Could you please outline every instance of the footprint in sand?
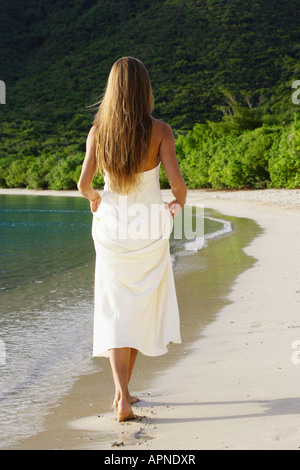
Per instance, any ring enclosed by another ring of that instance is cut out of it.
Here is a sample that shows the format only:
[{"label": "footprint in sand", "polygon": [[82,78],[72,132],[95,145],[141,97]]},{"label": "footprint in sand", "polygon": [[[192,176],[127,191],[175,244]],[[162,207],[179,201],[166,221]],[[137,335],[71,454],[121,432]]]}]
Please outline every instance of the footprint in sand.
[{"label": "footprint in sand", "polygon": [[102,437],[101,441],[105,440],[112,447],[123,447],[126,445],[137,445],[141,443],[155,438],[156,436],[147,431],[153,425],[150,419],[143,415],[137,416],[137,418],[133,420],[120,423],[116,420],[115,414],[111,413],[106,413],[99,415],[86,417],[71,422],[70,426],[82,431],[94,432],[103,436]]}]

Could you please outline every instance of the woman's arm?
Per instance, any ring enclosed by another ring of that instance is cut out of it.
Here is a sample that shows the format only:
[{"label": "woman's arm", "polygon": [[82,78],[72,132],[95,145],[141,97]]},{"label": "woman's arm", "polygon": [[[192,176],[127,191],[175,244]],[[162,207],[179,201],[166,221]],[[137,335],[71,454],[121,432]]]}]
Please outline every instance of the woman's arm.
[{"label": "woman's arm", "polygon": [[91,211],[96,212],[101,202],[101,196],[97,191],[92,188],[92,182],[96,169],[95,139],[94,138],[95,130],[94,125],[90,131],[87,138],[86,147],[86,153],[77,187],[81,194],[86,198],[90,200],[91,204]]},{"label": "woman's arm", "polygon": [[161,145],[160,143],[159,157],[162,163],[163,167],[165,171],[170,184],[172,192],[176,199],[167,205],[170,207],[173,204],[179,204],[183,208],[186,202],[187,190],[186,185],[181,175],[180,169],[178,163],[176,155],[174,135],[170,126],[163,123]]}]

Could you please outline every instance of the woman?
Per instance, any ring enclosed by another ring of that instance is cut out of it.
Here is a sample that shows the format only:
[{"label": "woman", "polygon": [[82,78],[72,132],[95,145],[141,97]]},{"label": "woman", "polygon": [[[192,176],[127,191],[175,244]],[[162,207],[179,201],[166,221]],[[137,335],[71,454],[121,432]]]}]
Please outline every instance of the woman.
[{"label": "woman", "polygon": [[[181,343],[177,300],[169,248],[169,240],[174,218],[185,204],[187,191],[177,161],[173,134],[170,126],[152,117],[153,103],[151,83],[148,73],[141,61],[131,57],[123,57],[115,62],[110,73],[105,92],[87,139],[86,153],[78,185],[80,193],[89,200],[93,218],[92,234],[96,250],[93,356],[109,356],[115,385],[114,406],[120,422],[135,418],[131,405],[139,399],[130,395],[128,387],[138,352],[151,356],[158,356],[167,352],[167,344],[171,342]],[[167,205],[163,204],[159,183],[159,171],[161,163],[168,178],[175,199]],[[92,188],[92,181],[96,170],[104,176],[105,185],[102,196]]]}]

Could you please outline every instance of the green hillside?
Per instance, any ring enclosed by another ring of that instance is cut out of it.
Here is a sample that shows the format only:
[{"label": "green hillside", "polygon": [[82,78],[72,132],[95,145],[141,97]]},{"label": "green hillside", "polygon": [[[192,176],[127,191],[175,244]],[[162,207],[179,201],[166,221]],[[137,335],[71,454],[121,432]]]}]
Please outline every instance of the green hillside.
[{"label": "green hillside", "polygon": [[[292,103],[292,82],[300,79],[300,8],[298,0],[75,0],[71,2],[60,0],[2,0],[0,7],[1,21],[0,32],[2,45],[0,79],[5,81],[7,92],[6,105],[1,105],[0,185],[11,187],[75,188],[84,155],[85,141],[95,109],[90,107],[102,94],[110,68],[117,58],[127,55],[135,56],[144,62],[151,76],[155,100],[154,116],[167,122],[173,127],[177,139],[178,157],[190,187],[296,187],[300,185],[298,128],[300,107]],[[239,175],[241,164],[244,169],[243,179],[223,177],[221,172],[230,164]],[[258,170],[249,176],[246,169],[250,164]],[[228,162],[230,148],[236,163]],[[95,185],[101,186],[102,180],[96,176]],[[162,184],[168,185],[162,170]],[[295,142],[289,146],[291,135]],[[279,167],[281,176],[275,174]]]}]

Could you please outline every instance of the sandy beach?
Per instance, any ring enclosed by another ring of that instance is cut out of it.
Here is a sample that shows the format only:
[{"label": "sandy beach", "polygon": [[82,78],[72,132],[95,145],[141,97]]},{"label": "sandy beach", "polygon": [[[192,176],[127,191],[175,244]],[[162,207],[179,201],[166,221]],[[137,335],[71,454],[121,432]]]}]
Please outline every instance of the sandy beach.
[{"label": "sandy beach", "polygon": [[294,344],[300,337],[300,191],[282,191],[213,193],[189,191],[188,203],[202,202],[207,206],[225,214],[254,219],[265,231],[244,251],[257,259],[254,266],[239,276],[230,295],[231,304],[220,311],[217,321],[208,326],[202,339],[195,344],[193,353],[157,381],[153,390],[162,393],[166,397],[163,405],[154,406],[158,418],[156,433],[159,437],[146,444],[147,448],[158,449],[298,449],[300,445],[300,404],[299,389],[300,379]]},{"label": "sandy beach", "polygon": [[[300,361],[297,354],[298,343],[300,351],[300,190],[222,191],[188,190],[187,204],[204,204],[205,209],[211,209],[226,216],[253,220],[261,229],[257,236],[244,248],[245,254],[253,259],[251,266],[239,275],[230,287],[225,304],[220,304],[216,317],[203,328],[200,337],[195,339],[184,356],[173,361],[159,372],[139,383],[145,387],[137,390],[142,401],[133,408],[140,419],[128,423],[117,423],[113,412],[97,414],[93,405],[88,412],[75,412],[77,400],[69,401],[59,422],[65,422],[66,436],[71,436],[79,442],[76,447],[65,440],[66,448],[74,447],[87,449],[162,450],[228,449],[239,450],[295,450],[300,448]],[[24,444],[23,448],[47,448],[47,437],[55,435],[57,422],[54,417],[46,430],[37,440],[34,436]],[[78,196],[78,191],[57,192],[1,189],[0,194],[30,194]],[[96,393],[98,385],[91,376],[83,381],[87,390],[77,388],[72,398]],[[64,435],[61,429],[57,433],[57,448],[64,448]],[[167,202],[173,199],[170,190],[163,190],[164,198]],[[110,440],[96,439],[109,431]],[[54,443],[49,441],[49,448],[56,448]],[[156,362],[151,361],[152,368]]]}]

